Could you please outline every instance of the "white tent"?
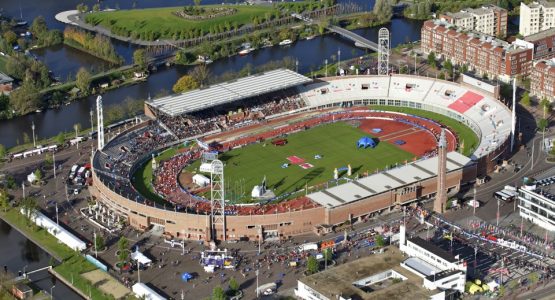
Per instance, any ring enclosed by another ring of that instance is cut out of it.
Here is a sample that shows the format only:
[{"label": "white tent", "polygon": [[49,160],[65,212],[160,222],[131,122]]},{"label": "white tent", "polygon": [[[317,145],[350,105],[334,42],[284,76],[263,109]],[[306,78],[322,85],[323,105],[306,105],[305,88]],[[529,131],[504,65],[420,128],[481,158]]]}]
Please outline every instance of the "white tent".
[{"label": "white tent", "polygon": [[[70,232],[65,229],[39,211],[34,210],[32,219],[36,225],[45,229],[62,243],[66,245],[72,249],[76,251],[82,251],[86,249],[86,243],[81,240]],[[24,209],[21,209],[20,213],[25,214]]]},{"label": "white tent", "polygon": [[35,182],[37,179],[36,175],[33,173],[32,173],[28,175],[27,178],[28,182],[31,183]]},{"label": "white tent", "polygon": [[147,257],[142,253],[138,251],[136,251],[131,254],[131,258],[134,260],[138,261],[141,265],[145,265],[147,266],[151,264],[152,260]]},{"label": "white tent", "polygon": [[476,207],[476,208],[480,207],[480,203],[478,201],[474,200],[470,200],[469,202],[468,200],[468,205],[471,207]]},{"label": "white tent", "polygon": [[132,286],[132,291],[139,297],[143,297],[148,300],[165,300],[167,299],[163,297],[150,288],[145,284],[141,283],[137,283]]},{"label": "white tent", "polygon": [[201,174],[195,174],[192,178],[193,183],[199,186],[204,187],[210,184],[210,179],[205,176]]}]

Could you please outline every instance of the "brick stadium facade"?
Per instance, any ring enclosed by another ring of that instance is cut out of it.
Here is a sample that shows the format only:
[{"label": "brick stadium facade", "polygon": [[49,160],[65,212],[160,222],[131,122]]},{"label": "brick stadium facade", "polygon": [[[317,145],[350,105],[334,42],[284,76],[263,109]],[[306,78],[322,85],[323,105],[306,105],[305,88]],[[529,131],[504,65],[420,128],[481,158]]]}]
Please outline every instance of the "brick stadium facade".
[{"label": "brick stadium facade", "polygon": [[[339,207],[329,209],[329,208],[320,207],[283,213],[247,216],[226,215],[227,239],[234,240],[244,237],[254,240],[259,239],[261,231],[277,231],[278,236],[283,239],[293,236],[315,232],[317,233],[319,227],[330,227],[343,223],[348,220],[353,222],[372,215],[393,209],[401,205],[406,205],[419,199],[433,197],[436,191],[436,181],[434,177],[420,182],[412,192],[406,194],[404,187],[389,191]],[[116,193],[103,184],[93,171],[93,180],[94,184],[91,190],[92,195],[119,214],[126,217],[130,225],[139,229],[144,230],[154,224],[163,226],[165,233],[174,237],[198,240],[210,240],[210,215],[194,214],[161,209],[135,202]],[[447,174],[446,185],[450,191],[459,191],[461,184],[473,181],[476,177],[476,163],[459,170]],[[223,233],[220,229],[218,233],[218,239],[222,239]]]}]

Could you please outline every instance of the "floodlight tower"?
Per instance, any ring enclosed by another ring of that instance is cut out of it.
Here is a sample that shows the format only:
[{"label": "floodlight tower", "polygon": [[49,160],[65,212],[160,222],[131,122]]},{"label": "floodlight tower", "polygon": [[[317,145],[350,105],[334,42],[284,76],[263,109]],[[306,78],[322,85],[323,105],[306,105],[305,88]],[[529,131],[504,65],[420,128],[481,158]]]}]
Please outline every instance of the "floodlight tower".
[{"label": "floodlight tower", "polygon": [[221,240],[226,241],[225,210],[224,169],[223,163],[219,160],[216,159],[211,162],[211,229],[212,235],[214,242],[217,238],[217,227],[221,226],[223,239]]},{"label": "floodlight tower", "polygon": [[378,75],[388,75],[389,71],[389,67],[390,45],[390,31],[386,28],[380,28],[378,35]]},{"label": "floodlight tower", "polygon": [[97,132],[98,146],[98,150],[102,150],[104,146],[104,137],[103,110],[102,97],[98,96],[96,100],[97,112]]}]

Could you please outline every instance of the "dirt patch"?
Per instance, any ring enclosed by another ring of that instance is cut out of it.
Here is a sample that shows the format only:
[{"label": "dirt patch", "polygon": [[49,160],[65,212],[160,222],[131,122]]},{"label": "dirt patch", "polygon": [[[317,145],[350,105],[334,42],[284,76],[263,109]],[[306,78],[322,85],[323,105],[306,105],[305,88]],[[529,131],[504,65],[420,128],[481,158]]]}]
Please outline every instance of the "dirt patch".
[{"label": "dirt patch", "polygon": [[96,270],[81,274],[81,276],[90,281],[94,285],[104,292],[111,295],[116,299],[121,299],[125,297],[129,294],[131,294],[131,290],[123,285],[115,279],[103,271],[101,270]]}]

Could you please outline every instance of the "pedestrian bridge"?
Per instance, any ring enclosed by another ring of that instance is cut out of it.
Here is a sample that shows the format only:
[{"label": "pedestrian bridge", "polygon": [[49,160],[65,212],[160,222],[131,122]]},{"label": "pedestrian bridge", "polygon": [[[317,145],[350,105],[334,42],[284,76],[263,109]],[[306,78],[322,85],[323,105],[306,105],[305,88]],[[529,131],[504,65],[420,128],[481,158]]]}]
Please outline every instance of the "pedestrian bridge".
[{"label": "pedestrian bridge", "polygon": [[[357,47],[365,48],[373,50],[377,52],[379,48],[378,44],[350,31],[340,27],[332,25],[327,25],[326,28],[330,31],[338,34],[354,42]],[[292,16],[308,23],[313,23],[313,20],[307,17],[293,12]]]}]

